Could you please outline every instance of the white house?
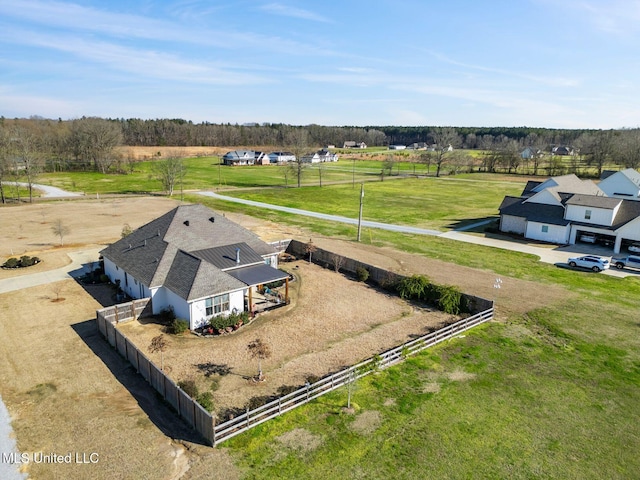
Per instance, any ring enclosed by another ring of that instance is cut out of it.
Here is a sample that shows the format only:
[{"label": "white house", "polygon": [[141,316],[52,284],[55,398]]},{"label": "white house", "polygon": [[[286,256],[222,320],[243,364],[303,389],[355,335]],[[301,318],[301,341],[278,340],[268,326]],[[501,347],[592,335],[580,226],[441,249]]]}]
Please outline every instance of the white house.
[{"label": "white house", "polygon": [[601,243],[613,247],[615,254],[632,243],[640,241],[640,202],[621,198],[607,196],[599,186],[588,180],[581,180],[573,174],[551,178],[543,182],[529,182],[520,197],[505,197],[500,207],[500,231],[519,234],[527,238],[560,244],[575,244],[583,234],[592,234]]},{"label": "white house", "polygon": [[258,236],[202,205],[182,205],[141,227],[129,235],[112,244],[101,252],[104,262],[105,274],[129,296],[136,299],[150,297],[154,315],[168,307],[173,307],[177,317],[187,319],[192,330],[207,323],[212,316],[252,310],[256,287],[268,283],[288,279],[288,275],[277,269],[277,253],[272,246],[262,241]]},{"label": "white house", "polygon": [[606,172],[608,173],[598,184],[599,188],[605,192],[607,196],[634,199],[640,199],[640,173],[634,169],[631,168],[620,171],[614,172]]},{"label": "white house", "polygon": [[312,153],[306,154],[301,157],[301,162],[306,163],[338,162],[338,154],[332,153],[326,149],[322,149]]},{"label": "white house", "polygon": [[296,156],[290,152],[285,152],[279,151],[277,152],[272,152],[267,155],[271,164],[279,164],[291,162],[296,162]]}]

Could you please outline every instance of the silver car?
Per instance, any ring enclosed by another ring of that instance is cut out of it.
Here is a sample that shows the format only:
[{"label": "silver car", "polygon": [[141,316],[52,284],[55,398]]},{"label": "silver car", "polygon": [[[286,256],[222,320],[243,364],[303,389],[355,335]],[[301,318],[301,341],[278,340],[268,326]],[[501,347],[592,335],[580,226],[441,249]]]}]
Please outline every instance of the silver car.
[{"label": "silver car", "polygon": [[580,267],[590,269],[595,272],[599,272],[606,269],[610,268],[610,263],[608,259],[602,257],[590,255],[569,258],[567,263],[572,267]]}]

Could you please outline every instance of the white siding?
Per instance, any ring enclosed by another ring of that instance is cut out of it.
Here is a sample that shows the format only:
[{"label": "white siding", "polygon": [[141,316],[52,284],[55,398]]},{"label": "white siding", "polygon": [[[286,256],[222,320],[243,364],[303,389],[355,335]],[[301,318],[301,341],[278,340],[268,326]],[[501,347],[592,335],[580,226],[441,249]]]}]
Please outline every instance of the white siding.
[{"label": "white siding", "polygon": [[616,232],[618,235],[625,239],[635,241],[640,241],[640,217],[639,217],[619,228]]},{"label": "white siding", "polygon": [[511,216],[507,215],[502,215],[500,221],[500,230],[503,232],[521,234],[525,235],[526,227],[526,219],[522,217]]},{"label": "white siding", "polygon": [[558,206],[562,205],[560,201],[552,193],[547,190],[543,190],[526,200],[526,203],[536,203],[550,205],[558,205]]},{"label": "white siding", "polygon": [[639,187],[635,184],[621,172],[617,172],[599,183],[599,188],[605,192],[607,196],[616,197],[620,194],[624,198],[637,198],[640,192]]},{"label": "white siding", "polygon": [[[543,223],[533,222],[527,222],[525,237],[531,239],[539,240],[551,243],[564,244],[568,243],[570,230],[569,226],[552,225]],[[546,232],[543,231],[543,227],[546,227]]]},{"label": "white siding", "polygon": [[[565,219],[579,222],[602,226],[611,226],[616,212],[619,206],[614,210],[593,207],[589,207],[578,205],[567,205],[565,212]],[[584,218],[588,209],[591,213],[589,219]]]},{"label": "white siding", "polygon": [[[190,303],[191,322],[190,327],[192,330],[206,324],[211,317],[206,315],[206,298],[199,299]],[[229,293],[229,310],[222,312],[221,315],[229,315],[234,309],[238,312],[244,311],[244,299],[246,290],[239,290]]]},{"label": "white siding", "polygon": [[172,306],[175,314],[177,318],[189,320],[190,312],[189,306],[188,302],[170,290],[163,287],[159,290],[164,290],[166,300],[167,304]]}]

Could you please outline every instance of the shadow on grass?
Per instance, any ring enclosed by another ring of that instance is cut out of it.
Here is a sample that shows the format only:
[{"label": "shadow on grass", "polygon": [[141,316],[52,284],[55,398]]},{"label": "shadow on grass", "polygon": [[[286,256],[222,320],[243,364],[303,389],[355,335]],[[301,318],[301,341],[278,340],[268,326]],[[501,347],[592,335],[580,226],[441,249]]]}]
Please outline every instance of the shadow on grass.
[{"label": "shadow on grass", "polygon": [[159,430],[168,437],[179,440],[201,445],[207,445],[206,441],[201,437],[199,433],[182,421],[178,415],[160,396],[135,370],[131,364],[120,356],[117,352],[100,334],[95,320],[91,319],[75,324],[71,326],[76,333],[93,352],[97,357],[101,359],[114,376],[129,392],[135,399],[140,407]]}]

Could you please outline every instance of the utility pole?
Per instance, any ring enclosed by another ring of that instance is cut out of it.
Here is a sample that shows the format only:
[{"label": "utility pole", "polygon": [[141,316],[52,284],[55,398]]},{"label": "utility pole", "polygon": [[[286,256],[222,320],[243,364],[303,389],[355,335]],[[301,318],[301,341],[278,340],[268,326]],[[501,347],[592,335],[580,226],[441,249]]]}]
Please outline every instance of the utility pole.
[{"label": "utility pole", "polygon": [[360,202],[359,211],[358,223],[357,234],[357,241],[360,242],[361,240],[361,229],[362,215],[363,209],[364,187],[364,183],[362,183],[361,186]]}]

